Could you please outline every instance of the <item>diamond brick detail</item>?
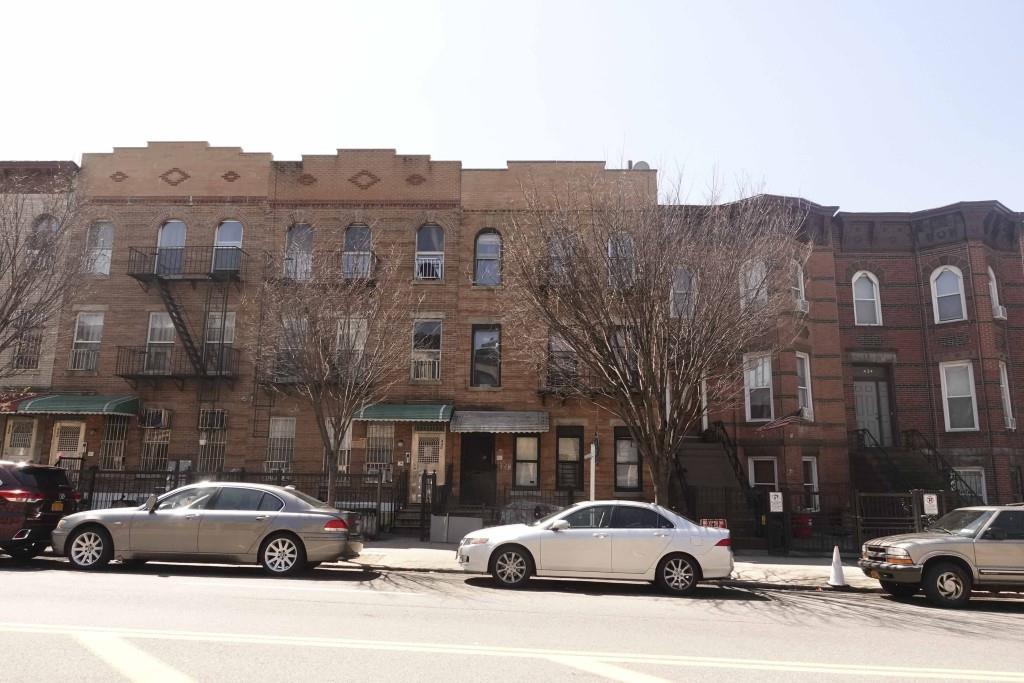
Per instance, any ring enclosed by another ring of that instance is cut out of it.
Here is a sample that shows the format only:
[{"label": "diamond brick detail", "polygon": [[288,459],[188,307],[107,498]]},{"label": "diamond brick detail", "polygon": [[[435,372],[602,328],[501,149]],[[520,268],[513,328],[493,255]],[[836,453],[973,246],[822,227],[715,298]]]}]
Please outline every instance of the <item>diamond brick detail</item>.
[{"label": "diamond brick detail", "polygon": [[347,180],[361,189],[361,190],[365,190],[377,183],[380,182],[380,178],[374,174],[366,170],[362,170]]},{"label": "diamond brick detail", "polygon": [[413,174],[406,177],[405,182],[409,185],[418,186],[426,182],[426,178],[419,174]]},{"label": "diamond brick detail", "polygon": [[317,182],[317,178],[310,174],[306,173],[299,176],[297,180],[301,185],[309,186]]},{"label": "diamond brick detail", "polygon": [[176,186],[189,179],[191,176],[177,167],[170,169],[159,176],[162,180],[172,186]]},{"label": "diamond brick detail", "polygon": [[126,173],[121,171],[117,171],[108,177],[115,182],[121,183],[129,177]]},{"label": "diamond brick detail", "polygon": [[241,177],[239,174],[232,170],[230,170],[221,176],[225,181],[229,182],[233,182],[237,180]]}]

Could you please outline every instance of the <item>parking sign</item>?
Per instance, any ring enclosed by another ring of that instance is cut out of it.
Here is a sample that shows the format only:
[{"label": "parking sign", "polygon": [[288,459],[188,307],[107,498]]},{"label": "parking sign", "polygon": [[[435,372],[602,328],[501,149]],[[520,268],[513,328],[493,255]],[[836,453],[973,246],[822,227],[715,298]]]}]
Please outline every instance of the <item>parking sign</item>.
[{"label": "parking sign", "polygon": [[939,515],[938,498],[937,494],[930,493],[928,494],[923,494],[922,498],[923,506],[923,511],[925,515]]}]

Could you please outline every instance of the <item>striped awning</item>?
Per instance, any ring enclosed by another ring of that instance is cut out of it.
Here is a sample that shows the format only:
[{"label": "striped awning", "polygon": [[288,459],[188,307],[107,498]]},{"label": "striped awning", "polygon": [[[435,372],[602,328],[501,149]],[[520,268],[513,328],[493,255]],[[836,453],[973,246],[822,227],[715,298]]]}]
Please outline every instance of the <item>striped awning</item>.
[{"label": "striped awning", "polygon": [[549,428],[549,414],[545,411],[471,411],[457,410],[453,416],[450,427],[451,432],[524,433],[532,433],[547,432]]},{"label": "striped awning", "polygon": [[450,404],[377,404],[358,411],[352,419],[364,421],[410,422],[448,422],[451,418],[454,406]]},{"label": "striped awning", "polygon": [[139,399],[132,395],[91,395],[69,394],[50,394],[23,399],[18,402],[13,412],[20,414],[91,414],[137,416],[140,411]]}]

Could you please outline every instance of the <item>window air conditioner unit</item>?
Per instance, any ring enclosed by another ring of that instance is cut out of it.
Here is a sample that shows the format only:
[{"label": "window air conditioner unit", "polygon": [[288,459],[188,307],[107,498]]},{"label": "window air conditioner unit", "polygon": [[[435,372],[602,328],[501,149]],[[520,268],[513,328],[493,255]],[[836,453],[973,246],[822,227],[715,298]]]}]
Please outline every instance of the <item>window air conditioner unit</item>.
[{"label": "window air conditioner unit", "polygon": [[223,430],[227,428],[227,414],[225,409],[201,409],[199,415],[198,430]]},{"label": "window air conditioner unit", "polygon": [[1003,305],[999,305],[995,307],[994,314],[994,318],[1002,320],[1007,320],[1007,308]]},{"label": "window air conditioner unit", "polygon": [[140,426],[145,429],[168,429],[170,422],[170,411],[167,409],[151,408],[145,408],[140,417]]},{"label": "window air conditioner unit", "polygon": [[796,301],[795,309],[798,311],[805,314],[809,312],[809,302],[805,299],[800,299]]}]

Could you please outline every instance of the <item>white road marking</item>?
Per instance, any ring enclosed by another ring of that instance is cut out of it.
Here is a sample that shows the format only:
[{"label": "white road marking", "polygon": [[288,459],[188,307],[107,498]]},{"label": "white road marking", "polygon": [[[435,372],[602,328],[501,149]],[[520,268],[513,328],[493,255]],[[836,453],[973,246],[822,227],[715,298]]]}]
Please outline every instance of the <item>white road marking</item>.
[{"label": "white road marking", "polygon": [[698,668],[805,673],[820,673],[866,677],[916,678],[1024,682],[1024,673],[1009,671],[919,667],[888,667],[868,663],[844,664],[817,662],[612,652],[560,650],[446,643],[383,641],[305,636],[291,636],[100,627],[73,625],[52,625],[0,622],[0,632],[7,632],[69,635],[78,637],[82,634],[104,634],[121,638],[260,645],[270,645],[416,653],[525,658],[579,657],[607,663],[628,664],[643,664]]},{"label": "white road marking", "polygon": [[670,683],[667,679],[629,670],[590,658],[575,656],[553,656],[546,658],[551,661],[599,676],[624,683]]},{"label": "white road marking", "polygon": [[120,637],[110,633],[98,632],[79,632],[74,634],[75,638],[92,653],[122,674],[126,678],[134,683],[194,683],[194,680]]}]

